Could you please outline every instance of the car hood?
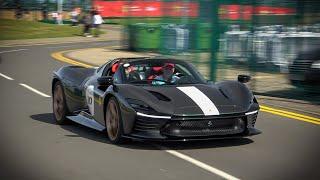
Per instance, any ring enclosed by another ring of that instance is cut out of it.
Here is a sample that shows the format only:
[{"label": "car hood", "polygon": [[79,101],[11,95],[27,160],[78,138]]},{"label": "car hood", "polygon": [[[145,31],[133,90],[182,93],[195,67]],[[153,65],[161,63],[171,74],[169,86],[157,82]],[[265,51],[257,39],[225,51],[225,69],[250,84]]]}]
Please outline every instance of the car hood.
[{"label": "car hood", "polygon": [[233,83],[234,85],[230,86],[232,83],[226,84],[221,83],[215,85],[199,84],[195,85],[173,86],[143,86],[125,85],[119,88],[119,91],[123,97],[142,101],[145,103],[157,112],[164,114],[178,116],[188,116],[211,115],[219,115],[241,113],[248,111],[253,97],[252,93],[241,83]]}]

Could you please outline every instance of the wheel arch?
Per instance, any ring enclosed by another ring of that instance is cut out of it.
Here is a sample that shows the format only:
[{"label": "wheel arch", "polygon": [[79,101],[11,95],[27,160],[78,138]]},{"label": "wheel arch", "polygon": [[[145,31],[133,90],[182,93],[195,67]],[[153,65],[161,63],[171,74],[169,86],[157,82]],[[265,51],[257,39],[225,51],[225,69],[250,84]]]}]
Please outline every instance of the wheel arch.
[{"label": "wheel arch", "polygon": [[117,99],[113,94],[110,93],[106,95],[104,99],[103,106],[103,116],[105,125],[106,127],[106,111],[107,105],[111,97],[115,97]]},{"label": "wheel arch", "polygon": [[55,77],[54,77],[52,81],[51,90],[52,96],[54,92],[54,87],[56,83],[60,81],[61,83],[61,80],[59,78]]},{"label": "wheel arch", "polygon": [[110,99],[110,98],[114,97],[117,101],[121,117],[121,119],[123,126],[124,134],[130,134],[133,128],[135,120],[136,113],[127,103],[124,97],[123,98],[120,94],[111,91],[111,92],[105,95],[103,107],[104,109],[103,108],[104,117],[103,115],[105,126],[106,124],[106,115],[107,105]]}]

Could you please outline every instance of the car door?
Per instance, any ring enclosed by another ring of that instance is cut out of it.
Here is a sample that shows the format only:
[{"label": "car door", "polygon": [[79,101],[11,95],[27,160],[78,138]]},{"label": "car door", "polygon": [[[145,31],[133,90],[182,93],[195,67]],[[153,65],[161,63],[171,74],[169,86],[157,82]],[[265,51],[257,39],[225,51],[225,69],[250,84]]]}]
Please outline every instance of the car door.
[{"label": "car door", "polygon": [[105,66],[101,71],[97,72],[97,74],[86,83],[85,92],[86,96],[86,100],[88,107],[88,109],[90,113],[97,122],[103,125],[105,125],[104,116],[104,109],[103,105],[104,105],[103,99],[104,101],[105,91],[106,91],[108,87],[106,86],[101,86],[99,85],[97,80],[99,77],[106,76],[112,76],[111,69],[112,65],[111,63],[106,65]]}]

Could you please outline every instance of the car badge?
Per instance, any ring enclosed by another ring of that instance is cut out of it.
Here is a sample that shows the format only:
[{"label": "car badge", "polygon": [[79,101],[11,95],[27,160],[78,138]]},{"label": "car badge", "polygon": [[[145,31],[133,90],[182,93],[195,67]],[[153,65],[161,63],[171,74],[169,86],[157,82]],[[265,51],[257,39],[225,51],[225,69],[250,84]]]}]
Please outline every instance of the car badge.
[{"label": "car badge", "polygon": [[209,121],[207,125],[209,126],[207,127],[212,127],[213,125],[212,121]]}]

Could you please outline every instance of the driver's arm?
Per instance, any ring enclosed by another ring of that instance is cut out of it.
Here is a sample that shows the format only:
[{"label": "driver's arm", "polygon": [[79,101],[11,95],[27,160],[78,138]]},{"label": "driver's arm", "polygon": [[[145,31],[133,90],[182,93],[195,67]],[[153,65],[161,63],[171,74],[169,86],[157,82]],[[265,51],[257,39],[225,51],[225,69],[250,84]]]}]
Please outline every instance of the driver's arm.
[{"label": "driver's arm", "polygon": [[181,78],[176,75],[173,75],[171,81],[171,83],[173,83],[180,79]]},{"label": "driver's arm", "polygon": [[[165,82],[159,81],[157,81],[153,80],[152,83],[152,85],[161,85],[165,84]],[[153,79],[160,80],[164,80],[161,76],[157,76]]]}]

